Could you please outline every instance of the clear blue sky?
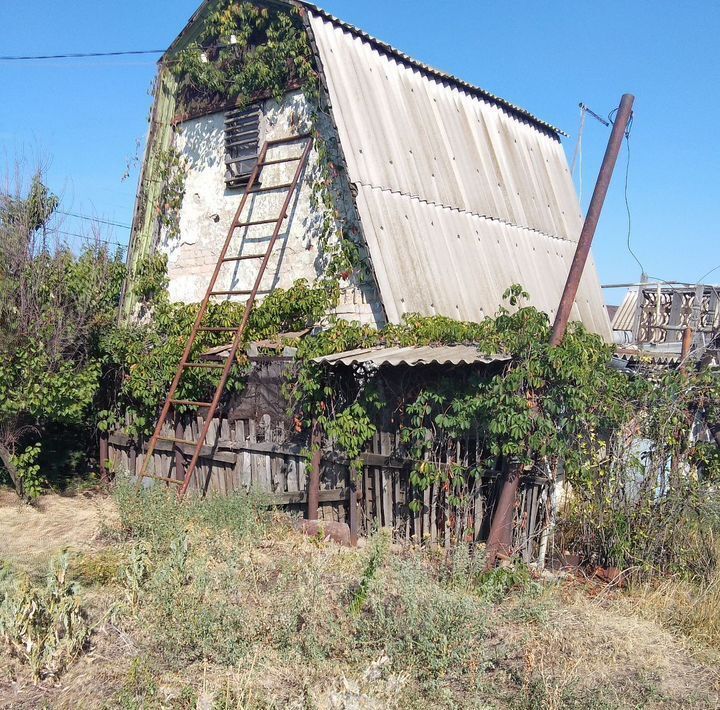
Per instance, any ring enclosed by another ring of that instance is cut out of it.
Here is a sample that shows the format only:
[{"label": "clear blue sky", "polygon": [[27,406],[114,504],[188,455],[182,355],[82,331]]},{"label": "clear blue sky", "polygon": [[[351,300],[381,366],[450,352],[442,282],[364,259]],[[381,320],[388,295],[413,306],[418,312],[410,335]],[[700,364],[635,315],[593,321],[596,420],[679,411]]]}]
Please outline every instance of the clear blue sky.
[{"label": "clear blue sky", "polygon": [[[578,102],[583,101],[602,116],[616,106],[623,91],[636,94],[629,185],[633,247],[651,276],[693,282],[720,262],[720,142],[717,125],[720,115],[720,3],[713,0],[557,1],[517,0],[510,2],[403,0],[326,0],[322,7],[428,63],[455,74],[520,105],[571,134],[563,143],[571,159],[579,126]],[[95,215],[126,224],[131,220],[138,168],[122,183],[127,161],[145,137],[155,57],[124,58],[0,63],[0,158],[4,164],[19,153],[50,161],[49,185],[63,196],[65,211]],[[0,5],[0,55],[166,48],[184,25],[200,0],[126,0],[122,3],[1,0]],[[640,269],[626,248],[627,218],[623,194],[625,158],[623,151],[593,249],[603,283],[637,280]],[[586,207],[609,131],[588,117],[583,142],[583,202]],[[69,216],[62,229],[73,233],[88,225]],[[124,242],[128,230],[114,228],[107,238]],[[720,283],[720,268],[708,280]]]}]

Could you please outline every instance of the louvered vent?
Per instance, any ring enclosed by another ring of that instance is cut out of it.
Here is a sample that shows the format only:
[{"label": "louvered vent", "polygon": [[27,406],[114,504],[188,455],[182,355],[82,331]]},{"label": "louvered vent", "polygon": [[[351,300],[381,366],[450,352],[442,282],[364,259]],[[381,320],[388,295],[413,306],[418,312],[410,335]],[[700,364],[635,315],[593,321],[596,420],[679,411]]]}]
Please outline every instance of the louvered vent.
[{"label": "louvered vent", "polygon": [[238,187],[246,185],[258,158],[260,135],[260,124],[261,112],[258,106],[247,109],[227,111],[225,119],[225,159],[226,167],[225,182],[228,187]]}]

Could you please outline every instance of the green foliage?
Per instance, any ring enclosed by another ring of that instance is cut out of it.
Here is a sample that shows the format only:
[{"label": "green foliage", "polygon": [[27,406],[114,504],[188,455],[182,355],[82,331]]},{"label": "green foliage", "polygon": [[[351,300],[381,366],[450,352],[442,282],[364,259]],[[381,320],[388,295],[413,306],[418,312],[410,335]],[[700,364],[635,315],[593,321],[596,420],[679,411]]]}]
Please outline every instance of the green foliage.
[{"label": "green foliage", "polygon": [[484,602],[476,596],[439,584],[417,560],[394,560],[392,566],[375,587],[375,593],[369,595],[364,614],[357,620],[359,642],[376,651],[382,651],[413,672],[428,690],[447,679],[453,678],[458,682],[482,661],[488,611]]},{"label": "green foliage", "polygon": [[370,590],[377,576],[378,571],[386,559],[389,549],[390,539],[387,534],[380,532],[373,537],[371,544],[370,553],[356,592],[354,594],[349,608],[351,614],[358,614],[366,604]]},{"label": "green foliage", "polygon": [[67,577],[69,558],[65,554],[52,562],[45,587],[34,586],[27,578],[5,590],[0,606],[0,634],[12,654],[22,662],[28,664],[35,680],[58,677],[82,651],[89,637],[90,633],[76,587]]},{"label": "green foliage", "polygon": [[240,106],[245,105],[257,95],[271,95],[279,101],[292,83],[300,83],[312,95],[316,93],[317,78],[313,66],[311,49],[297,9],[286,10],[263,8],[249,2],[229,2],[208,17],[199,40],[180,52],[171,70],[179,81],[181,101],[187,107],[193,103],[221,99],[235,98]]},{"label": "green foliage", "polygon": [[[550,349],[548,317],[534,308],[522,307],[511,313],[506,309],[480,323],[462,323],[441,317],[408,316],[402,323],[378,331],[355,324],[341,322],[302,343],[299,352],[301,363],[288,389],[295,401],[298,416],[308,421],[315,418],[330,437],[354,459],[376,432],[377,411],[390,405],[378,396],[381,379],[378,373],[327,371],[309,359],[334,352],[378,345],[391,346],[472,343],[483,353],[505,353],[510,359],[501,367],[464,377],[448,371],[404,390],[391,418],[399,425],[409,456],[417,462],[411,480],[419,492],[433,483],[448,483],[451,491],[500,459],[516,458],[528,466],[537,460],[553,460],[562,455],[569,477],[581,476],[585,452],[582,447],[589,431],[622,419],[629,411],[617,405],[628,387],[627,378],[609,369],[610,349],[597,337],[574,324],[560,348]],[[476,436],[487,457],[468,466],[446,464],[446,454],[451,444],[469,435]],[[527,295],[515,286],[506,295],[515,306]]]},{"label": "green foliage", "polygon": [[21,489],[21,493],[31,499],[39,496],[42,489],[42,478],[38,461],[41,450],[41,444],[28,445],[22,452],[11,455],[12,462],[16,469],[19,478]]},{"label": "green foliage", "polygon": [[42,439],[46,450],[65,456],[61,446],[49,440],[51,431],[62,428],[68,443],[74,439],[70,430],[83,431],[86,441],[93,427],[94,409],[99,396],[102,369],[99,348],[101,333],[113,322],[125,271],[121,252],[111,255],[103,246],[91,245],[76,253],[63,244],[53,241],[54,231],[49,224],[59,200],[46,189],[38,173],[27,193],[14,196],[0,195],[0,446],[19,461],[24,495],[36,496],[45,477],[37,467],[37,455],[33,447]]},{"label": "green foliage", "polygon": [[178,237],[180,233],[179,224],[180,211],[182,207],[185,191],[185,180],[187,168],[187,163],[185,158],[176,148],[172,147],[158,153],[157,158],[157,178],[162,182],[162,188],[156,209],[160,224],[165,228],[167,237],[171,239]]},{"label": "green foliage", "polygon": [[232,496],[210,496],[202,500],[191,498],[182,502],[164,488],[156,487],[139,490],[129,482],[119,481],[115,493],[122,529],[126,537],[138,543],[140,547],[134,554],[139,561],[130,563],[136,569],[132,573],[134,578],[144,579],[148,565],[147,558],[150,550],[166,553],[176,542],[179,531],[194,528],[207,529],[219,535],[228,534],[237,539],[261,535],[269,521],[269,514],[265,509],[264,499],[261,494],[240,494]]},{"label": "green foliage", "polygon": [[[152,256],[150,266],[141,265],[140,272],[149,274],[143,283],[144,292],[156,296],[145,305],[152,310],[152,319],[144,324],[129,324],[108,330],[102,340],[108,376],[115,381],[114,399],[110,407],[102,412],[102,428],[112,428],[128,413],[132,422],[128,430],[132,436],[142,436],[152,431],[158,408],[164,401],[198,313],[199,304],[170,303],[162,287],[164,283],[163,260]],[[245,342],[270,338],[280,333],[299,331],[318,323],[337,300],[337,292],[323,287],[312,287],[304,280],[297,280],[290,289],[276,289],[254,308],[245,335]],[[177,398],[189,401],[206,401],[217,385],[220,375],[210,370],[196,369],[185,373],[178,390]],[[234,302],[210,303],[202,321],[204,327],[236,327],[243,321],[244,305]],[[207,349],[228,344],[228,335],[203,332],[198,334],[191,356],[196,362]],[[249,364],[242,354],[239,367],[233,368],[226,389],[227,397],[243,390]],[[177,409],[182,413],[194,409],[183,405]]]}]

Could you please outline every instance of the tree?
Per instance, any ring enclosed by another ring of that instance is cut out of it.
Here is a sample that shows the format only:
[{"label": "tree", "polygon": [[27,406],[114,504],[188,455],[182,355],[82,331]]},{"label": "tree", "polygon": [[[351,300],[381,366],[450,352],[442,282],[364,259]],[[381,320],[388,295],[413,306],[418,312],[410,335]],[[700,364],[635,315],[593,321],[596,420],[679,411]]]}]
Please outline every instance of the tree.
[{"label": "tree", "polygon": [[101,332],[113,322],[125,271],[120,252],[111,256],[97,237],[78,251],[59,240],[57,230],[53,228],[59,200],[43,183],[40,171],[34,174],[28,190],[23,191],[20,182],[0,193],[0,460],[19,494],[30,499],[39,493],[43,478],[38,461],[44,440],[53,428],[91,428],[93,410],[100,388],[102,361],[99,342]]}]

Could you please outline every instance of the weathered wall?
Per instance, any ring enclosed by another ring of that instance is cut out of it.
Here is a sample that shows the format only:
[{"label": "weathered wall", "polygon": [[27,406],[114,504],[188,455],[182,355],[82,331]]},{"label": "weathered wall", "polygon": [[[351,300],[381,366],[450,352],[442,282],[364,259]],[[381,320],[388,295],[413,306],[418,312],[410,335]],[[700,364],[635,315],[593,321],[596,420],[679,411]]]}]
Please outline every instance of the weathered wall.
[{"label": "weathered wall", "polygon": [[[189,120],[179,125],[175,140],[176,147],[187,160],[185,194],[179,216],[179,237],[170,238],[166,229],[160,234],[159,249],[168,254],[169,293],[172,301],[197,302],[203,297],[223,243],[243,193],[242,188],[228,189],[225,184],[224,112]],[[261,286],[260,298],[274,288],[288,288],[298,279],[305,278],[311,283],[322,274],[323,260],[318,242],[323,214],[311,205],[312,184],[318,173],[318,155],[314,148],[299,188],[296,192]],[[308,108],[304,97],[299,91],[287,95],[280,105],[274,99],[264,102],[261,126],[261,142],[296,135],[309,125]],[[382,325],[384,316],[374,285],[343,282],[341,301],[337,313],[347,319]],[[274,228],[272,224],[237,229],[227,255],[263,253]],[[250,290],[256,276],[259,259],[226,264],[216,290]],[[270,219],[279,215],[286,190],[273,193],[263,193],[250,198],[242,221]],[[262,185],[266,186],[291,182],[297,162],[265,167],[262,174]],[[337,196],[336,204],[344,222],[359,229],[348,185]],[[268,159],[299,155],[301,145],[275,147]],[[328,123],[320,128],[323,132],[332,130]]]}]

